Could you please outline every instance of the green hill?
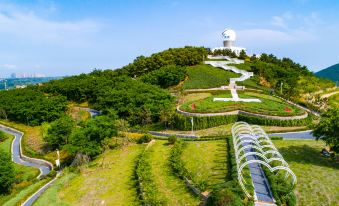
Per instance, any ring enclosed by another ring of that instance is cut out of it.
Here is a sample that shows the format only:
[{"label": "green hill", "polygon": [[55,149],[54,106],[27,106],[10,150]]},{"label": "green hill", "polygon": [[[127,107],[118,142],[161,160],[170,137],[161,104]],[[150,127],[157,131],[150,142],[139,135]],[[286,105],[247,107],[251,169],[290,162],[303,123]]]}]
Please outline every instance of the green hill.
[{"label": "green hill", "polygon": [[316,76],[321,77],[328,79],[329,79],[336,82],[337,81],[339,81],[339,63],[334,65],[333,65],[327,68],[322,70],[315,73]]}]

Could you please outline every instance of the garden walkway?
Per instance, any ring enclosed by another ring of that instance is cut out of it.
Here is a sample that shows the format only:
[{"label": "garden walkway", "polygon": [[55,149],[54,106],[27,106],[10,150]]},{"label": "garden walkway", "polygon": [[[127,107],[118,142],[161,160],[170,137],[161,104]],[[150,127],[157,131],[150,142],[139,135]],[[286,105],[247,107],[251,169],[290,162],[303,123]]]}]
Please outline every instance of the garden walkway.
[{"label": "garden walkway", "polygon": [[[238,87],[235,82],[244,81],[248,79],[254,75],[253,72],[249,72],[244,70],[241,70],[233,66],[228,66],[229,63],[238,64],[243,63],[243,61],[242,60],[234,59],[227,57],[220,56],[216,57],[208,56],[208,58],[215,59],[224,59],[228,61],[206,61],[203,63],[207,64],[212,65],[210,66],[221,68],[225,70],[229,70],[235,73],[238,73],[242,75],[238,78],[230,78],[230,82],[228,87],[223,86],[225,87],[222,88],[227,88],[231,90],[232,98],[214,98],[213,101],[225,101],[225,102],[229,101],[233,101],[240,102],[238,101],[245,102],[261,102],[261,100],[259,99],[249,98],[245,99],[243,98],[239,98],[237,91]],[[245,87],[241,87],[242,89]]]}]

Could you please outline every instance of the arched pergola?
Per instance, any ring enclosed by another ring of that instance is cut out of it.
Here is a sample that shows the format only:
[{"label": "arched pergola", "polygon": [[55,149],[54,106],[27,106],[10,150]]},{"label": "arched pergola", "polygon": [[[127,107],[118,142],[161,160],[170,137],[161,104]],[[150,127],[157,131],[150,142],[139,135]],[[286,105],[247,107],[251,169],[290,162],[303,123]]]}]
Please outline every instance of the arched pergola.
[{"label": "arched pergola", "polygon": [[[259,164],[268,168],[270,172],[281,171],[285,171],[285,179],[291,176],[292,186],[296,185],[297,179],[295,175],[274,145],[262,128],[256,125],[252,126],[245,122],[238,122],[233,125],[231,132],[232,132],[234,148],[238,174],[238,180],[240,185],[247,197],[251,198],[252,196],[249,192],[244,183],[246,183],[242,173],[244,168],[249,165],[255,163]],[[256,157],[254,158],[247,158],[249,157]]]}]

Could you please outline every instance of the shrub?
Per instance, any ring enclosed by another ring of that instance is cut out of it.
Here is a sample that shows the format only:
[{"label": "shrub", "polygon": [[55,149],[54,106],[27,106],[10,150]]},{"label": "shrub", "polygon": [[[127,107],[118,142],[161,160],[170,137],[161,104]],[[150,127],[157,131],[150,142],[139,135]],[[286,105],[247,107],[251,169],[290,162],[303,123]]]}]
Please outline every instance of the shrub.
[{"label": "shrub", "polygon": [[175,136],[170,136],[168,139],[168,143],[170,144],[174,144],[177,140],[177,137]]},{"label": "shrub", "polygon": [[4,132],[0,130],[0,142],[4,141],[6,138],[5,133]]},{"label": "shrub", "polygon": [[137,143],[142,144],[142,143],[146,143],[150,142],[153,138],[153,136],[149,134],[144,134],[144,135],[140,137],[137,141]]},{"label": "shrub", "polygon": [[224,189],[216,191],[213,192],[211,196],[208,200],[207,205],[220,206],[226,206],[224,205],[231,206],[241,206],[243,205],[239,196],[236,195],[231,191],[227,188],[224,188]]},{"label": "shrub", "polygon": [[283,140],[283,137],[279,136],[271,136],[270,139],[273,140]]}]

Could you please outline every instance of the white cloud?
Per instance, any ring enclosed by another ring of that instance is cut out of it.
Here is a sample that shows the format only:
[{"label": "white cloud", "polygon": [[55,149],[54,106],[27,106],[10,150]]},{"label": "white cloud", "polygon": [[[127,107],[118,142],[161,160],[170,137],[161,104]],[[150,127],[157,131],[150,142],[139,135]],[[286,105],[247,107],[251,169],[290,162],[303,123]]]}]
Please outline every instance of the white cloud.
[{"label": "white cloud", "polygon": [[[0,32],[1,36],[6,35],[9,37],[12,37],[20,41],[36,41],[36,43],[66,44],[76,44],[80,42],[84,43],[86,39],[92,34],[100,30],[101,24],[96,21],[90,19],[86,19],[74,21],[61,21],[51,20],[47,18],[43,18],[39,16],[33,11],[25,10],[9,5],[0,5]],[[47,10],[51,10],[48,7]]]}]

